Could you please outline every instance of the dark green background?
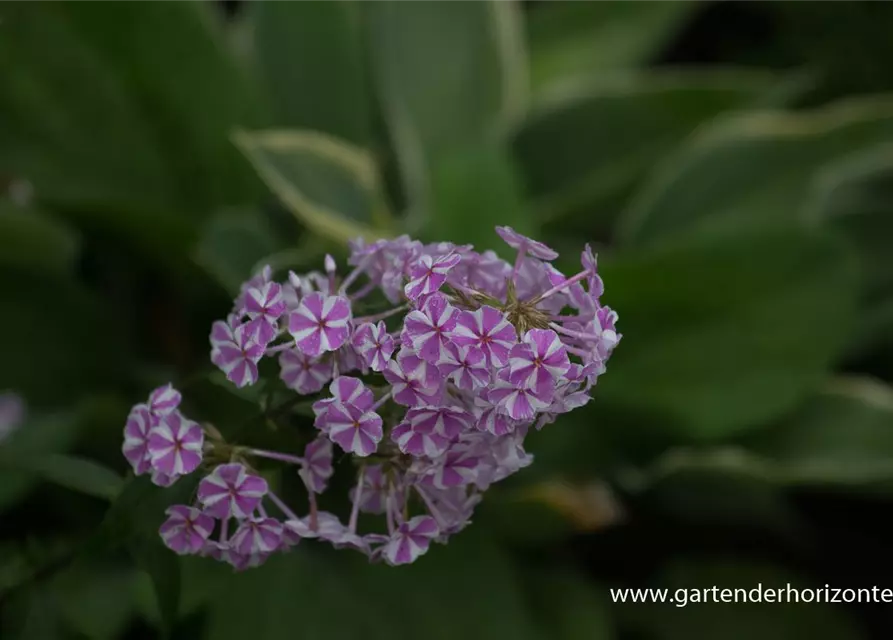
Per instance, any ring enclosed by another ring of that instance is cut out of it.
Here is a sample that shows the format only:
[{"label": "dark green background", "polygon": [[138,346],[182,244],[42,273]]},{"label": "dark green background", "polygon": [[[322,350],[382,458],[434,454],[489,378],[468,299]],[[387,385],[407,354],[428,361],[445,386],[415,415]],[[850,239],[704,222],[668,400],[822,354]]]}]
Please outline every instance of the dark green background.
[{"label": "dark green background", "polygon": [[[891,636],[891,605],[622,605],[610,603],[609,587],[893,586],[893,163],[893,4],[878,2],[531,2],[331,2],[228,3],[1,3],[0,21],[0,386],[25,396],[29,420],[0,447],[0,638],[13,640],[181,638],[274,640],[351,638],[725,640],[858,640]],[[261,263],[292,270],[318,268],[326,251],[344,260],[346,238],[404,233],[502,250],[491,228],[504,223],[543,239],[561,252],[560,268],[574,270],[584,241],[597,247],[608,303],[618,311],[623,338],[590,404],[527,439],[536,464],[487,493],[473,526],[406,569],[370,566],[359,556],[309,543],[248,573],[166,552],[155,534],[165,506],[191,487],[162,491],[128,478],[119,447],[127,408],[168,379],[185,389],[188,415],[230,431],[254,423],[248,439],[288,449],[308,419],[296,415],[273,431],[263,420],[257,389],[237,394],[214,375],[207,356],[210,322],[225,315],[237,286]]]}]

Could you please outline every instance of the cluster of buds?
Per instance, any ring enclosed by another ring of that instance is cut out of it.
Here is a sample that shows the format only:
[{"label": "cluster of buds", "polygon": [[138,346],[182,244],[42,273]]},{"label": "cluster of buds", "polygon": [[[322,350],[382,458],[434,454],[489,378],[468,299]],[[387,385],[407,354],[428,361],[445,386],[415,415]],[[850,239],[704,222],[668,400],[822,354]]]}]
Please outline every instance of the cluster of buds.
[{"label": "cluster of buds", "polygon": [[[151,473],[154,483],[166,486],[201,467],[207,475],[200,481],[193,504],[170,507],[160,535],[173,552],[213,556],[240,568],[253,566],[308,537],[325,540],[337,547],[349,547],[393,565],[409,563],[468,524],[483,490],[532,463],[522,444],[531,426],[540,429],[560,415],[584,405],[620,337],[615,328],[616,313],[599,302],[604,288],[588,244],[581,255],[582,270],[568,278],[551,264],[558,253],[506,226],[495,231],[518,255],[512,264],[494,254],[448,243],[423,244],[407,237],[351,244],[350,273],[340,278],[333,258],[326,257],[324,270],[275,282],[269,267],[244,284],[228,319],[214,323],[211,333],[211,360],[237,388],[257,383],[260,359],[278,358],[281,381],[299,395],[318,394],[312,405],[316,433],[300,452],[262,450],[225,443],[216,428],[189,420],[179,412],[180,394],[169,385],[155,390],[146,403],[134,407],[127,422],[123,451],[137,474]],[[301,516],[270,488],[253,466],[259,458],[293,466],[307,490],[307,515]],[[336,447],[355,461],[356,479],[349,496],[352,508],[346,522],[318,506],[333,474],[333,455]],[[359,512],[380,515],[381,532],[360,534],[357,529]]]}]

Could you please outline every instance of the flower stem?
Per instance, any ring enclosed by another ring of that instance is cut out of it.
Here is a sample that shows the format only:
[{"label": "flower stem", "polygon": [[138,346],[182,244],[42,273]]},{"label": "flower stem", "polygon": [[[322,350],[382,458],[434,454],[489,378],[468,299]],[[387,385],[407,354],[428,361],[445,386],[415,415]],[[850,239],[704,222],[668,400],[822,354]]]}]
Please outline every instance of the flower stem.
[{"label": "flower stem", "polygon": [[247,449],[243,452],[249,455],[266,458],[283,462],[290,464],[302,465],[305,464],[305,460],[300,457],[278,452],[256,449]]},{"label": "flower stem", "polygon": [[378,410],[381,406],[391,398],[393,394],[393,388],[383,396],[371,407],[370,411],[374,412]]},{"label": "flower stem", "polygon": [[535,298],[529,301],[529,304],[536,304],[556,293],[560,292],[579,282],[590,274],[590,270],[585,270],[576,274],[570,278],[546,291]]},{"label": "flower stem", "polygon": [[356,325],[364,323],[374,323],[400,313],[409,309],[409,305],[405,304],[397,307],[377,314],[359,317],[354,319],[354,324]]},{"label": "flower stem", "polygon": [[274,504],[288,519],[299,520],[298,516],[273,492],[269,492],[267,496]]},{"label": "flower stem", "polygon": [[265,355],[268,356],[275,354],[279,352],[284,351],[295,346],[294,340],[288,342],[273,346],[274,347],[268,347],[265,352]]},{"label": "flower stem", "polygon": [[356,529],[359,511],[359,507],[361,503],[363,487],[365,475],[365,466],[362,466],[358,476],[356,491],[354,497],[354,502],[349,521],[349,529],[352,534],[356,534]]}]

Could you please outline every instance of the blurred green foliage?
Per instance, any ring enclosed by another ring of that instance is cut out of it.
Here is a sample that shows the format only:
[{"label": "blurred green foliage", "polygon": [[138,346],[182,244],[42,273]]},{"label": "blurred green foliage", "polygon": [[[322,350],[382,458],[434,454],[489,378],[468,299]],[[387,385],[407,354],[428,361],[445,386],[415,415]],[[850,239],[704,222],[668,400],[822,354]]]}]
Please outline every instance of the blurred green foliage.
[{"label": "blurred green foliage", "polygon": [[[887,3],[494,2],[339,2],[247,2],[228,12],[210,3],[3,3],[0,7],[0,330],[0,387],[21,393],[30,405],[26,424],[0,445],[0,638],[31,640],[177,637],[231,639],[402,637],[691,640],[806,637],[831,640],[888,637],[893,617],[830,605],[620,605],[609,602],[608,586],[820,586],[835,579],[870,588],[893,571],[882,512],[893,505],[893,82],[889,33],[893,11]],[[591,403],[530,438],[538,462],[485,499],[474,527],[409,568],[389,569],[309,544],[248,573],[164,551],[155,532],[174,492],[127,478],[118,447],[127,407],[167,379],[188,388],[191,413],[226,430],[258,423],[257,435],[295,447],[288,433],[264,431],[259,392],[232,393],[209,376],[207,332],[243,279],[263,263],[280,269],[316,267],[327,250],[343,259],[347,238],[409,234],[502,250],[492,230],[503,223],[545,239],[570,266],[587,240],[597,246],[609,304],[619,312],[623,340]],[[836,552],[861,562],[861,573],[837,569]],[[858,532],[843,536],[829,522],[841,519]],[[849,519],[865,503],[872,516]]]}]

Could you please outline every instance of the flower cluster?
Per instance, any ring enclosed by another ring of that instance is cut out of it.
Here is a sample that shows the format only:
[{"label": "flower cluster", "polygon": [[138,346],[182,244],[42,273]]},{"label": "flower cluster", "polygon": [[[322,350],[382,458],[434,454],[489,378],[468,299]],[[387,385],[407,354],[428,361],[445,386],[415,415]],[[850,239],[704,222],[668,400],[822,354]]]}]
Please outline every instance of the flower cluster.
[{"label": "flower cluster", "polygon": [[[468,524],[483,490],[532,463],[522,444],[531,426],[538,429],[585,403],[620,337],[615,328],[617,314],[599,301],[604,287],[588,244],[581,256],[581,271],[568,277],[551,264],[559,255],[549,247],[502,226],[496,232],[517,254],[512,264],[494,254],[448,243],[426,244],[407,238],[352,243],[347,276],[339,277],[334,259],[326,257],[324,271],[300,275],[290,272],[284,282],[275,282],[268,267],[244,284],[229,317],[212,325],[211,360],[237,388],[257,383],[262,358],[277,358],[282,382],[299,395],[314,395],[315,434],[299,453],[263,450],[225,444],[216,429],[190,421],[179,412],[180,394],[169,385],[153,391],[147,403],[134,407],[127,422],[123,451],[137,474],[150,473],[157,484],[166,485],[204,465],[206,472],[192,505],[171,506],[160,534],[176,553],[209,555],[241,568],[253,566],[306,538],[319,538],[339,547],[350,547],[392,565],[409,563]],[[355,461],[356,479],[349,496],[352,508],[346,522],[317,505],[333,474],[333,454],[339,449]],[[299,516],[254,469],[257,458],[294,466],[307,491],[308,515]],[[383,533],[358,533],[359,513],[379,515]]]}]

